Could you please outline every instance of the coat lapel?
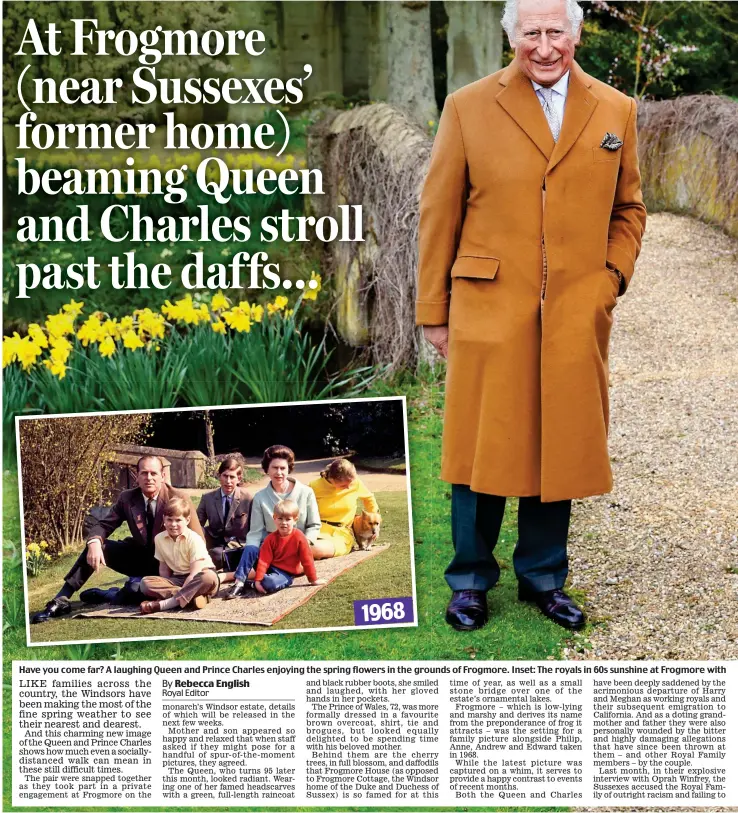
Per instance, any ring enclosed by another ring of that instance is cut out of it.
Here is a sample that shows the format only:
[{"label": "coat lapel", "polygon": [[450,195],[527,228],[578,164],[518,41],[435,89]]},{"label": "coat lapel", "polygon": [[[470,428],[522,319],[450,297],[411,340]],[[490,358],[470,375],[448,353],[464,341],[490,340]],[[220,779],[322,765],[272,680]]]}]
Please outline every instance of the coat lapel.
[{"label": "coat lapel", "polygon": [[160,490],[157,498],[154,525],[151,539],[163,530],[163,524],[164,508],[171,495],[165,485],[163,485]]},{"label": "coat lapel", "polygon": [[[499,82],[504,86],[502,91],[496,97],[497,101],[529,137],[549,161],[554,151],[554,141],[540,103],[529,79],[519,69],[514,60],[504,72]],[[566,115],[564,125],[566,127]]]},{"label": "coat lapel", "polygon": [[550,173],[553,169],[566,155],[579,137],[597,107],[598,101],[588,88],[591,86],[591,80],[574,61],[571,67],[564,117],[559,138],[550,157],[547,173]]},{"label": "coat lapel", "polygon": [[213,493],[212,497],[214,501],[217,515],[220,519],[222,524],[225,525],[226,519],[224,516],[223,503],[223,497],[222,493],[220,489]]}]

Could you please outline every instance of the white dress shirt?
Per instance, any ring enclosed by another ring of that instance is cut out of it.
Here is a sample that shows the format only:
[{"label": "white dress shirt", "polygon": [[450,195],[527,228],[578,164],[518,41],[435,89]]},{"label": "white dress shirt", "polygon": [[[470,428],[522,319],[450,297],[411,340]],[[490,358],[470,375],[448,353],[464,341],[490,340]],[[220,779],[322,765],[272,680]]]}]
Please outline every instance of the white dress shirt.
[{"label": "white dress shirt", "polygon": [[[568,94],[569,70],[551,88],[553,92],[552,97],[552,103],[556,111],[559,122],[563,124],[567,93]],[[536,95],[543,108],[544,102],[543,97],[539,91],[543,86],[532,80],[531,81],[536,93]]]}]

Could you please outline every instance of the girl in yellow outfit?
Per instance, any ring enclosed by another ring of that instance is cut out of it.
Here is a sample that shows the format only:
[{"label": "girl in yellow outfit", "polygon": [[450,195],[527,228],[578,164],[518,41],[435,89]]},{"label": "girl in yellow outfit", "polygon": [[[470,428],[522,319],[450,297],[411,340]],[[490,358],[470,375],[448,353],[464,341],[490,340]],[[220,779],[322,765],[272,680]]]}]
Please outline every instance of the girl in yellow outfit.
[{"label": "girl in yellow outfit", "polygon": [[322,559],[345,555],[352,550],[355,541],[352,525],[356,513],[357,499],[361,499],[365,512],[380,512],[375,498],[358,477],[355,468],[351,462],[342,458],[331,461],[326,469],[322,471],[320,477],[309,484],[316,496],[321,522],[321,526],[317,541],[312,548],[314,559]]}]

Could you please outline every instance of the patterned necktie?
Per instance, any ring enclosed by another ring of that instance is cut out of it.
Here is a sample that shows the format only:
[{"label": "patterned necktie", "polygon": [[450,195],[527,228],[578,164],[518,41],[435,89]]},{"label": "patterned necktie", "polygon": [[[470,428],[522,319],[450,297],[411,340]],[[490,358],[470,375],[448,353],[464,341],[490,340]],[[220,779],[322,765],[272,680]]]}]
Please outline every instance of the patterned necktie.
[{"label": "patterned necktie", "polygon": [[227,496],[226,495],[224,503],[224,521],[227,521],[231,508],[231,497]]},{"label": "patterned necktie", "polygon": [[553,102],[553,89],[543,87],[538,90],[544,102],[542,107],[551,131],[554,141],[557,142],[560,134],[561,126],[557,112]]},{"label": "patterned necktie", "polygon": [[152,540],[153,530],[154,525],[155,517],[154,505],[153,500],[148,500],[146,510],[147,538],[148,543],[150,544]]}]

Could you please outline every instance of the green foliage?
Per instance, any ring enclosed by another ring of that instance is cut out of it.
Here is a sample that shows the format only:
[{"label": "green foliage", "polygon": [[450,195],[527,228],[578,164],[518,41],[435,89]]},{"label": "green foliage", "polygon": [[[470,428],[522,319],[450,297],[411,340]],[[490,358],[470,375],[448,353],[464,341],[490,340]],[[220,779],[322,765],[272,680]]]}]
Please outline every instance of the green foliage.
[{"label": "green foliage", "polygon": [[3,369],[3,451],[5,467],[13,464],[16,452],[15,433],[15,416],[33,414],[39,412],[38,405],[32,406],[32,386],[26,374],[16,364]]},{"label": "green foliage", "polygon": [[[40,105],[35,110],[41,121],[101,121],[117,119],[155,119],[160,113],[160,105],[132,105],[127,89],[131,89],[130,76],[141,64],[136,53],[129,56],[117,56],[108,39],[108,51],[113,55],[102,58],[94,54],[94,48],[89,47],[85,56],[73,56],[73,19],[97,18],[99,29],[130,29],[137,33],[154,29],[163,22],[161,4],[138,1],[91,3],[76,0],[62,3],[32,2],[11,2],[4,11],[4,119],[15,122],[24,110],[16,93],[17,77],[26,64],[31,64],[25,82],[48,77],[58,80],[68,77],[77,79],[110,77],[122,79],[124,84],[116,96],[117,104],[101,105]],[[223,30],[232,27],[233,4],[219,3],[168,2],[166,8],[165,28],[203,32],[210,29]],[[229,71],[227,64],[208,56],[187,56],[183,57],[164,57],[156,67],[157,78],[165,78],[215,75]],[[60,30],[58,41],[62,53],[51,57],[35,56],[29,59],[32,49],[30,45],[25,46],[25,56],[18,54],[29,19],[35,19],[42,33],[53,22]]]},{"label": "green foliage", "polygon": [[[102,484],[113,446],[119,443],[134,442],[142,436],[149,422],[149,416],[128,414],[28,420],[21,422],[19,429],[24,500],[25,540],[47,540],[49,553],[55,555],[68,546],[81,540],[83,521],[88,509],[102,498]],[[28,552],[33,544],[29,542]]]},{"label": "green foliage", "polygon": [[106,409],[116,410],[166,408],[174,406],[183,387],[187,370],[187,355],[169,348],[168,342],[163,341],[158,352],[151,346],[137,352],[121,352],[108,359],[89,347],[87,354],[88,380],[92,380],[99,389]]},{"label": "green foliage", "polygon": [[586,71],[632,96],[662,99],[679,95],[709,92],[734,95],[738,92],[738,76],[735,69],[738,62],[738,6],[729,2],[693,2],[686,0],[665,3],[656,1],[610,3],[597,0],[586,10],[582,42],[577,51],[577,60]]},{"label": "green foliage", "polygon": [[229,338],[216,334],[209,328],[171,335],[166,352],[186,358],[187,366],[186,384],[181,388],[181,401],[188,406],[205,406],[237,403],[242,394],[239,381],[232,373],[234,346]]}]

